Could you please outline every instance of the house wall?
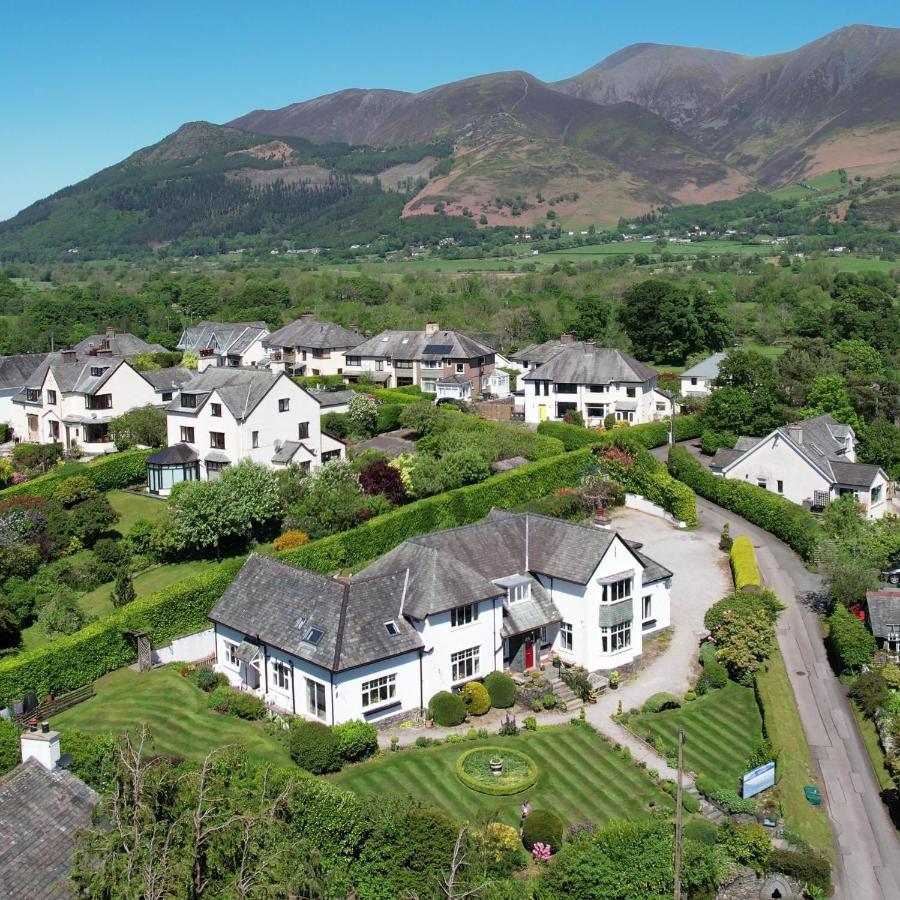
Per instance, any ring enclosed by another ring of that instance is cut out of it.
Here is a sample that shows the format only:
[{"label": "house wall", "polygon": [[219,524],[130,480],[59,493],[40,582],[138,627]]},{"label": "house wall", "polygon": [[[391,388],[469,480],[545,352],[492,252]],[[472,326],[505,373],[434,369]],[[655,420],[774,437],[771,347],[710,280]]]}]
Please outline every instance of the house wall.
[{"label": "house wall", "polygon": [[0,390],[0,422],[5,422],[16,428],[17,434],[21,435],[25,429],[18,430],[24,423],[24,414],[21,407],[12,403],[12,398],[18,394],[20,389],[18,387],[7,390]]},{"label": "house wall", "polygon": [[[334,697],[336,722],[358,719],[374,722],[405,712],[417,712],[428,703],[429,695],[425,694],[423,681],[420,677],[420,672],[424,673],[424,663],[420,666],[420,652],[414,651],[339,673],[334,676],[335,688]],[[390,675],[395,675],[396,695],[385,703],[367,707],[362,707],[362,685],[374,679]]]},{"label": "house wall", "polygon": [[[883,518],[887,510],[887,479],[879,473],[870,489],[851,486],[834,485],[833,500],[837,498],[848,491],[854,493],[862,508],[864,517],[871,520]],[[872,497],[877,494],[878,498],[874,503]]]},{"label": "house wall", "polygon": [[706,396],[711,392],[713,379],[701,376],[682,376],[680,380],[681,382],[681,394],[686,397],[690,395],[699,396]]},{"label": "house wall", "polygon": [[[661,397],[655,390],[656,378],[641,383],[610,383],[601,391],[592,391],[590,385],[582,384],[578,385],[575,393],[560,393],[552,382],[549,386],[549,393],[545,396],[543,392],[543,382],[524,381],[525,401],[525,422],[536,424],[545,420],[561,421],[563,417],[557,415],[557,403],[574,403],[588,425],[601,425],[606,414],[615,411],[616,402],[637,402],[637,407],[633,414],[632,424],[639,424],[663,418],[669,413],[668,403],[664,411],[657,411],[656,404]],[[603,415],[589,415],[588,406],[603,405]],[[628,397],[628,388],[635,388],[635,397]],[[619,413],[616,418],[624,418],[624,414]]]},{"label": "house wall", "polygon": [[[351,352],[344,349],[333,348],[321,351],[326,354],[326,358],[315,358],[313,348],[303,347],[290,347],[288,348],[278,348],[282,353],[282,360],[278,362],[270,360],[271,371],[283,371],[292,370],[295,374],[328,376],[342,374],[346,365],[346,352]],[[270,348],[269,355],[271,360],[271,353],[275,348]]]}]

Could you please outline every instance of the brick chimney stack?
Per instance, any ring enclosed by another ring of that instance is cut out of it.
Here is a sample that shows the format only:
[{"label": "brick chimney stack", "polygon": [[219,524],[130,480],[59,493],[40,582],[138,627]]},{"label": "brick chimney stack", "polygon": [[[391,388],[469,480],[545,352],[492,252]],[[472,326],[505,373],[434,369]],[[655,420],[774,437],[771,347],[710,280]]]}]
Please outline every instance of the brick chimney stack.
[{"label": "brick chimney stack", "polygon": [[439,326],[437,322],[428,322],[425,326],[425,335],[430,337],[437,333]]},{"label": "brick chimney stack", "polygon": [[572,333],[563,333],[560,337],[560,342],[563,344],[569,344],[573,343],[574,337]]}]

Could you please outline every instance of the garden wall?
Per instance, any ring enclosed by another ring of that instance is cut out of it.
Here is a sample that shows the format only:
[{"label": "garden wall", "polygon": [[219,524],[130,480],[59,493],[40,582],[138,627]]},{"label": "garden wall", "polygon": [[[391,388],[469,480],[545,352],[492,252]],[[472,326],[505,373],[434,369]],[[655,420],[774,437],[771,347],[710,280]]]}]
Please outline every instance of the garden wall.
[{"label": "garden wall", "polygon": [[151,656],[153,664],[164,664],[174,662],[193,662],[205,659],[215,654],[216,647],[214,627],[203,630],[177,638],[167,645],[152,650]]},{"label": "garden wall", "polygon": [[639,494],[629,493],[625,494],[625,506],[656,517],[663,519],[680,528],[686,527],[686,523],[676,518],[661,506],[651,501]]}]

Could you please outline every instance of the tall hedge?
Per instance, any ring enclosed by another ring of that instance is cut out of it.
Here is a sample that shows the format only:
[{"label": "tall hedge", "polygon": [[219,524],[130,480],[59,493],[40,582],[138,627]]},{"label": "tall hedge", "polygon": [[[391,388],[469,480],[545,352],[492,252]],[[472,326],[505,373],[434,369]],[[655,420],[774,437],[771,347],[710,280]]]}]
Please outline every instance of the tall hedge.
[{"label": "tall hedge", "polygon": [[75,475],[86,477],[95,485],[100,492],[123,488],[146,481],[146,460],[155,450],[133,450],[105,455],[91,462],[84,464],[63,464],[36,478],[18,485],[12,485],[0,491],[0,501],[15,496],[32,496],[50,498],[60,482]]},{"label": "tall hedge", "polygon": [[761,578],[753,545],[748,536],[740,534],[733,542],[730,554],[730,560],[735,586],[738,591],[748,589],[754,590],[761,588]]},{"label": "tall hedge", "polygon": [[751,484],[714,475],[684,449],[675,447],[669,453],[668,467],[671,474],[708,500],[737,514],[771,533],[785,542],[807,561],[814,561],[822,535],[822,530],[815,516],[783,497]]},{"label": "tall hedge", "polygon": [[841,604],[837,603],[826,621],[829,629],[828,648],[838,674],[855,674],[865,665],[870,665],[873,661],[876,649],[876,641],[862,621]]},{"label": "tall hedge", "polygon": [[[609,431],[598,431],[575,425],[571,425],[560,422],[545,421],[537,427],[538,433],[557,438],[562,441],[567,451],[578,449],[589,445],[612,443],[619,435],[627,435],[634,441],[647,449],[651,449],[665,445],[669,439],[669,421],[652,422]],[[701,432],[699,417],[695,414],[676,416],[675,423],[675,436],[677,441],[689,440],[700,436]]]},{"label": "tall hedge", "polygon": [[136,658],[135,641],[128,632],[145,631],[154,647],[165,645],[173,639],[209,627],[208,614],[243,563],[243,559],[224,562],[213,571],[190,578],[133,602],[112,615],[90,625],[70,636],[62,637],[43,647],[0,661],[0,703],[22,697],[26,691],[33,691],[39,696],[47,693],[60,694],[87,684],[103,675],[134,662]]},{"label": "tall hedge", "polygon": [[407,538],[479,521],[494,507],[509,508],[527,500],[545,495],[560,487],[574,485],[595,466],[595,459],[589,448],[528,464],[517,469],[494,476],[483,482],[423,499],[369,520],[348,531],[318,540],[301,547],[277,554],[282,561],[320,572],[331,572],[345,568],[357,568],[389,551]]}]

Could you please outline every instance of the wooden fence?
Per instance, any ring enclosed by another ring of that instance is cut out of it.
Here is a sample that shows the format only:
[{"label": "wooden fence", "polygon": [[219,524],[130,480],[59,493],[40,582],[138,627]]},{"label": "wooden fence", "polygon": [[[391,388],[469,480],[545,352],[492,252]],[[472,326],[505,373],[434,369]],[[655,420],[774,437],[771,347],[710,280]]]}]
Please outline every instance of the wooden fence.
[{"label": "wooden fence", "polygon": [[91,683],[48,701],[40,704],[29,711],[12,716],[17,725],[23,726],[33,719],[44,721],[94,696],[95,692],[94,685]]}]

